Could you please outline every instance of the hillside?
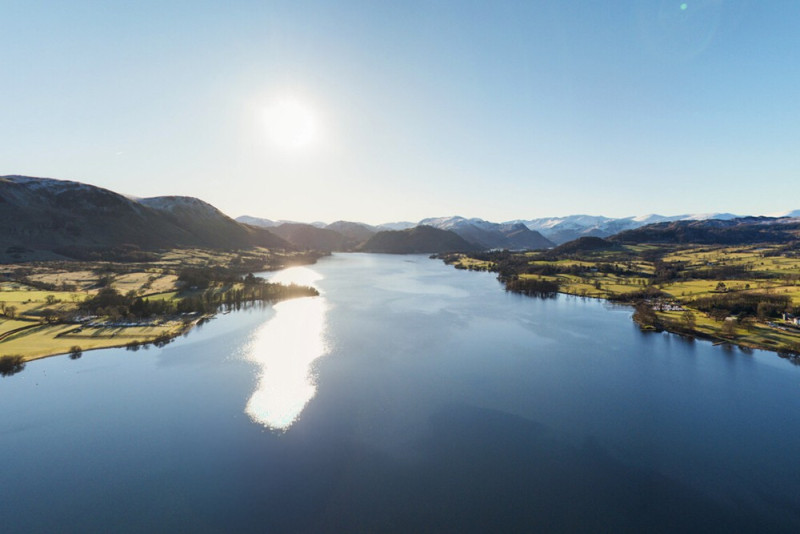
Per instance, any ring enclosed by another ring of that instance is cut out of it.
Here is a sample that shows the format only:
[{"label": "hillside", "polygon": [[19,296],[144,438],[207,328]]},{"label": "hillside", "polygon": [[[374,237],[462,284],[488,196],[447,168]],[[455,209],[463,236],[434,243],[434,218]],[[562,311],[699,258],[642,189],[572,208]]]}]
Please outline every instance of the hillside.
[{"label": "hillside", "polygon": [[558,246],[548,251],[545,255],[549,257],[557,258],[572,255],[578,255],[600,251],[617,250],[622,250],[621,246],[608,240],[599,237],[589,236],[585,236]]},{"label": "hillside", "polygon": [[464,251],[473,251],[482,248],[465,240],[453,231],[437,229],[431,226],[421,225],[409,229],[396,231],[380,231],[359,247],[360,251],[369,252],[404,254],[413,253],[434,253]]},{"label": "hillside", "polygon": [[225,248],[255,245],[271,248],[292,248],[290,244],[270,231],[239,223],[224,214],[212,205],[194,197],[176,196],[164,196],[137,200],[140,204],[160,212],[174,224],[182,229],[198,243],[204,243],[211,248]]},{"label": "hillside", "polygon": [[290,247],[285,241],[265,230],[239,224],[204,202],[186,197],[164,197],[136,201],[106,189],[78,182],[20,176],[2,176],[0,180],[0,261],[9,261],[40,257],[44,253],[68,256],[81,256],[87,251],[125,246],[147,250],[180,247],[197,247],[225,249],[257,245],[282,248]]},{"label": "hillside", "polygon": [[798,239],[800,232],[800,218],[745,217],[727,220],[714,219],[704,220],[686,220],[653,224],[620,233],[608,239],[614,242],[629,244],[654,243],[676,244],[731,245],[765,243],[773,243],[784,244]]}]

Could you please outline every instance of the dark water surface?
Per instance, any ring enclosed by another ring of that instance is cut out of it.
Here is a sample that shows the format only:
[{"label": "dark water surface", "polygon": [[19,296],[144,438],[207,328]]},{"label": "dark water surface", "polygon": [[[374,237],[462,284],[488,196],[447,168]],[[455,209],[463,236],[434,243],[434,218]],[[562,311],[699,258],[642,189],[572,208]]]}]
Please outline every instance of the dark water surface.
[{"label": "dark water surface", "polygon": [[800,370],[771,352],[745,353],[664,334],[641,334],[629,319],[631,310],[567,296],[545,301],[505,294],[492,274],[462,272],[420,256],[340,255],[277,275],[316,284],[323,296],[220,316],[163,349],[134,352],[117,349],[89,352],[75,362],[63,356],[30,363],[22,373],[0,381],[0,532],[654,532],[800,532]]}]

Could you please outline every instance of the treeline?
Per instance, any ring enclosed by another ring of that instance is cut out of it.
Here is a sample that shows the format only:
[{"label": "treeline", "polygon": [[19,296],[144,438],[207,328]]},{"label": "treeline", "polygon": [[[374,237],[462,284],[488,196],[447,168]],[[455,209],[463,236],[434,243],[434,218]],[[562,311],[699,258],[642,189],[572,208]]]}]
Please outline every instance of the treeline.
[{"label": "treeline", "polygon": [[128,319],[145,319],[158,316],[189,313],[213,313],[221,309],[238,309],[245,303],[275,301],[304,296],[315,296],[319,294],[315,288],[293,284],[287,285],[266,282],[249,274],[245,279],[242,287],[230,287],[220,286],[208,287],[200,293],[186,295],[176,300],[150,299],[137,296],[133,291],[123,295],[111,287],[104,287],[94,296],[85,300],[79,305],[79,309],[83,314],[107,317],[113,320]]},{"label": "treeline", "polygon": [[[511,277],[515,275],[528,274],[544,276],[569,275],[581,275],[596,272],[621,276],[633,276],[637,277],[650,276],[645,273],[638,272],[632,262],[625,260],[622,264],[607,262],[598,262],[591,265],[583,265],[578,263],[563,265],[552,263],[558,259],[543,254],[536,256],[529,256],[523,253],[501,250],[497,251],[473,252],[466,255],[470,258],[490,263],[488,270],[498,273],[501,278]],[[461,254],[441,254],[437,256],[448,264],[456,264]],[[549,263],[531,263],[539,260],[546,261]],[[468,269],[474,269],[471,267],[461,267]]]},{"label": "treeline", "polygon": [[590,266],[579,264],[560,265],[549,263],[540,263],[536,264],[531,264],[524,267],[524,272],[528,274],[534,274],[546,276],[554,276],[559,274],[580,275],[592,272],[598,272],[606,274],[614,274],[620,276],[626,275],[640,277],[642,273],[635,272],[630,268],[623,267],[619,265],[610,263],[597,263]]},{"label": "treeline", "polygon": [[553,281],[537,279],[524,278],[524,279],[517,278],[505,281],[505,287],[507,291],[542,298],[555,298],[558,293],[560,285],[557,281]]},{"label": "treeline", "polygon": [[312,264],[325,254],[318,252],[309,252],[301,254],[296,254],[289,258],[280,256],[260,255],[237,255],[226,265],[186,266],[177,271],[178,281],[186,287],[197,289],[204,289],[215,283],[231,284],[240,281],[244,275],[253,277],[252,273],[256,271],[275,270],[291,265],[296,265]]},{"label": "treeline", "polygon": [[241,288],[235,288],[219,291],[211,288],[198,295],[189,296],[182,298],[177,302],[176,309],[177,313],[213,313],[221,309],[239,309],[247,303],[277,301],[306,296],[318,296],[319,292],[313,287],[292,284],[286,285],[266,282],[251,284],[246,284]]},{"label": "treeline", "polygon": [[755,316],[761,320],[773,317],[779,317],[783,312],[791,311],[791,298],[787,295],[781,295],[765,293],[754,293],[736,292],[734,293],[722,293],[696,299],[691,303],[692,307],[704,312],[718,320],[731,316]]},{"label": "treeline", "polygon": [[143,263],[156,261],[160,257],[155,252],[142,250],[139,246],[132,244],[123,244],[115,247],[90,247],[86,246],[72,245],[55,249],[54,252],[76,260],[96,262],[96,261],[130,263]]},{"label": "treeline", "polygon": [[[695,279],[712,280],[721,280],[742,279],[749,278],[753,269],[752,265],[716,265],[695,269],[690,269],[686,262],[667,262],[656,260],[654,263],[653,283],[664,283],[679,280]],[[759,278],[764,278],[769,277],[764,273],[759,273]]]},{"label": "treeline", "polygon": [[178,280],[184,287],[194,289],[203,289],[207,288],[213,283],[231,284],[240,280],[240,276],[237,275],[235,271],[229,268],[221,266],[207,266],[205,267],[188,267],[181,269],[178,273]]},{"label": "treeline", "polygon": [[144,299],[132,292],[124,295],[111,287],[104,287],[95,295],[80,303],[79,310],[84,314],[108,317],[114,320],[125,318],[132,319],[143,319],[155,316],[172,314],[176,312],[175,306],[173,302],[160,299]]},{"label": "treeline", "polygon": [[634,303],[644,301],[650,301],[660,299],[669,298],[669,295],[668,295],[654,286],[648,286],[639,290],[638,290],[610,295],[607,299],[613,302],[628,303]]}]

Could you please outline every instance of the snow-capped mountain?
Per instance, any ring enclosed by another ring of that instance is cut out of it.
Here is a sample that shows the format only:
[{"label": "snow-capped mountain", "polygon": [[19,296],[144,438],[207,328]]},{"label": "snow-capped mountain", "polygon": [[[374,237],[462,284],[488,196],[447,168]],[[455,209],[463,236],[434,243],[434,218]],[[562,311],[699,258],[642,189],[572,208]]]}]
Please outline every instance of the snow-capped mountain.
[{"label": "snow-capped mountain", "polygon": [[282,223],[281,222],[268,219],[244,215],[236,218],[235,220],[238,222],[255,226],[258,226],[267,228],[277,226]]},{"label": "snow-capped mountain", "polygon": [[527,250],[549,248],[555,244],[545,238],[538,231],[532,230],[520,223],[494,223],[476,218],[468,219],[458,216],[422,219],[419,224],[433,227],[444,230],[451,230],[466,240],[486,248],[527,249]]},{"label": "snow-capped mountain", "polygon": [[795,218],[800,217],[800,210],[788,210],[790,211],[786,211],[774,213],[769,215],[769,216],[774,217],[784,217]]},{"label": "snow-capped mountain", "polygon": [[244,215],[235,218],[237,222],[259,227],[268,228],[276,227],[285,224],[309,224],[318,228],[325,227],[325,224],[317,222],[311,223],[299,223],[298,221],[288,220],[273,220],[265,218],[254,217],[252,216]]},{"label": "snow-capped mountain", "polygon": [[417,226],[417,223],[410,222],[406,221],[400,221],[394,222],[384,223],[374,227],[379,230],[386,230],[399,231],[408,229]]},{"label": "snow-capped mountain", "polygon": [[[720,213],[700,213],[665,216],[657,214],[648,214],[617,218],[597,215],[578,214],[560,217],[550,217],[524,220],[520,219],[497,223],[478,218],[467,218],[459,216],[425,218],[417,223],[407,222],[399,222],[387,223],[375,226],[362,225],[375,231],[386,230],[404,230],[420,225],[431,226],[440,229],[453,231],[468,241],[490,248],[529,249],[546,248],[565,243],[584,236],[608,237],[624,231],[636,229],[650,224],[680,221],[729,220],[741,217],[735,214],[724,212]],[[237,221],[260,226],[273,227],[288,222],[242,216]],[[770,217],[800,217],[800,209],[771,214]],[[320,223],[312,223],[312,225],[340,231],[336,222],[331,225]]]},{"label": "snow-capped mountain", "polygon": [[607,237],[623,231],[637,228],[650,224],[683,220],[703,220],[714,219],[729,220],[739,216],[728,213],[704,213],[702,214],[688,214],[672,216],[665,216],[654,214],[616,218],[580,214],[563,217],[557,217],[512,221],[521,223],[533,230],[539,231],[544,236],[557,244],[561,244],[584,236]]}]

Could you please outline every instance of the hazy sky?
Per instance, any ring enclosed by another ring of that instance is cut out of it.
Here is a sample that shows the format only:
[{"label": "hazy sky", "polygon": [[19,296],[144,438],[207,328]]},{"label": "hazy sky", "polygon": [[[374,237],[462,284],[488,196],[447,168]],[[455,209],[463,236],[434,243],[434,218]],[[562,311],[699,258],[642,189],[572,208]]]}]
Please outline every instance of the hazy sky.
[{"label": "hazy sky", "polygon": [[371,1],[355,2],[51,1],[0,1],[0,174],[24,174],[82,181],[139,196],[175,194],[201,197],[229,214],[309,221],[359,220],[372,223],[456,214],[498,221],[580,213],[614,216],[721,211],[755,215],[800,208],[800,0],[610,1]]}]

